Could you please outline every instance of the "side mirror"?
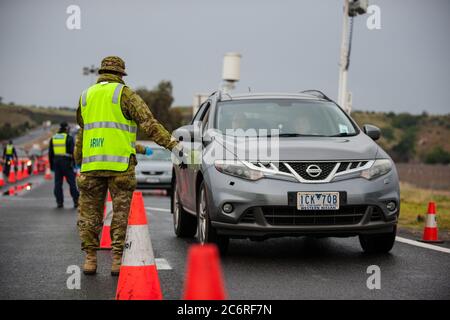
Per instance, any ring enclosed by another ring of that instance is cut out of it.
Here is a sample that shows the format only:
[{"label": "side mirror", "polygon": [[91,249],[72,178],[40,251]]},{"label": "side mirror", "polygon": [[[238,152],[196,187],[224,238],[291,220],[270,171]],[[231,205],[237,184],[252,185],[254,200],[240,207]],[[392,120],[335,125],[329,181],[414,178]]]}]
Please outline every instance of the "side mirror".
[{"label": "side mirror", "polygon": [[180,142],[201,142],[201,136],[199,136],[199,131],[200,129],[194,125],[190,124],[191,125],[186,125],[181,127],[177,129],[173,132],[173,136]]},{"label": "side mirror", "polygon": [[367,124],[363,126],[363,132],[375,141],[379,139],[381,135],[381,130],[377,127],[373,125]]},{"label": "side mirror", "polygon": [[192,142],[193,136],[193,132],[194,130],[193,125],[186,125],[176,129],[173,133],[173,135],[177,141],[182,142]]}]

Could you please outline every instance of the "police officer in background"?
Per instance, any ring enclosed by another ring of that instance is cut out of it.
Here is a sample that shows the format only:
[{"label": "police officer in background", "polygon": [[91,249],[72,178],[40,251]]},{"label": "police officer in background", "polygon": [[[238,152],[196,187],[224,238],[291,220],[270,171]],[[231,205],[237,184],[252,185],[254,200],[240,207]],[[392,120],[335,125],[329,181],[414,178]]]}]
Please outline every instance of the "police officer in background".
[{"label": "police officer in background", "polygon": [[13,142],[11,139],[8,144],[4,147],[3,154],[3,158],[2,158],[5,165],[4,169],[4,173],[7,177],[8,176],[10,171],[11,161],[15,160],[16,165],[18,159],[15,147],[14,148]]},{"label": "police officer in background", "polygon": [[75,178],[73,154],[74,150],[74,142],[73,137],[68,134],[68,124],[65,122],[61,122],[59,131],[51,138],[49,145],[49,155],[50,169],[55,172],[54,189],[54,194],[56,198],[57,208],[63,208],[64,199],[63,190],[63,178],[65,177],[70,187],[70,193],[72,197],[74,205],[74,209],[78,207],[78,203],[79,193],[76,184]]}]

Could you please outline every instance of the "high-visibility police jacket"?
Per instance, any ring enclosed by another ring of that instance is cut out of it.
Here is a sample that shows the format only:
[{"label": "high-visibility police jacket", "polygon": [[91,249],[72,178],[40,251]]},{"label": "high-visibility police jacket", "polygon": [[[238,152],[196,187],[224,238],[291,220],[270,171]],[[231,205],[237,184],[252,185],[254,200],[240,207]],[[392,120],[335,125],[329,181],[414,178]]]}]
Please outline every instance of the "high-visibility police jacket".
[{"label": "high-visibility police jacket", "polygon": [[82,161],[81,172],[97,170],[126,171],[129,164],[129,159],[132,154],[136,154],[135,147],[136,140],[137,126],[133,120],[129,120],[124,117],[121,108],[121,95],[124,85],[120,83],[116,83],[100,82],[90,87],[82,93],[80,104],[81,106],[81,115],[84,123],[83,132]]},{"label": "high-visibility police jacket", "polygon": [[11,156],[13,155],[13,148],[14,148],[12,144],[7,144],[6,147],[6,155]]},{"label": "high-visibility police jacket", "polygon": [[56,133],[52,138],[52,140],[53,152],[55,156],[66,156],[71,157],[71,154],[69,154],[68,155],[66,146],[67,144],[67,134],[65,133]]}]

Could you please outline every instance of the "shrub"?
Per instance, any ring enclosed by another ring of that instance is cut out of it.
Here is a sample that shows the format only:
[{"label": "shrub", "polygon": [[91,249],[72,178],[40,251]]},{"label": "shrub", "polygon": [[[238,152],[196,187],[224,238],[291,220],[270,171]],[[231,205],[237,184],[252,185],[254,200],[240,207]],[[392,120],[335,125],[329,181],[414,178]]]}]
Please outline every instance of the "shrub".
[{"label": "shrub", "polygon": [[450,153],[445,150],[440,146],[435,146],[425,157],[425,163],[430,164],[450,164]]}]

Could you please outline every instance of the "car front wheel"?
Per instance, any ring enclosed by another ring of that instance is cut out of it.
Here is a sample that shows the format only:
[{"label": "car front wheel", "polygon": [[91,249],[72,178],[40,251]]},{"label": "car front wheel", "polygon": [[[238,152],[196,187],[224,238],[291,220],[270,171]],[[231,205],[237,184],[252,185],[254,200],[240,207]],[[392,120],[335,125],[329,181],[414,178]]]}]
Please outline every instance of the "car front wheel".
[{"label": "car front wheel", "polygon": [[359,235],[359,239],[361,246],[365,253],[388,253],[393,247],[395,241],[396,233],[396,225],[391,233],[376,234],[370,235]]},{"label": "car front wheel", "polygon": [[195,217],[184,210],[182,206],[180,201],[179,194],[176,181],[175,180],[175,185],[173,191],[172,199],[173,219],[174,231],[177,237],[194,237],[197,229],[197,222]]},{"label": "car front wheel", "polygon": [[203,181],[200,186],[199,196],[197,197],[198,201],[197,208],[197,237],[200,244],[211,243],[216,244],[221,254],[225,254],[227,252],[229,243],[229,237],[218,235],[214,227],[212,227],[208,210],[206,188],[206,187]]}]

